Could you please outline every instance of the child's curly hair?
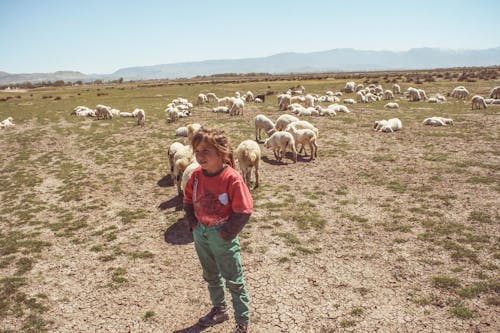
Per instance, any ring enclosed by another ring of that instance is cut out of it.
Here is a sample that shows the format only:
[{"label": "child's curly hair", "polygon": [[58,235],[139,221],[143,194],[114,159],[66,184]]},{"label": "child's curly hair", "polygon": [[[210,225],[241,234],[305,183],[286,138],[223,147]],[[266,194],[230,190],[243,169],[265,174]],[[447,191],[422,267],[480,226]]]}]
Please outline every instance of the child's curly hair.
[{"label": "child's curly hair", "polygon": [[234,168],[234,162],[233,149],[230,142],[229,138],[223,130],[215,129],[210,129],[202,127],[192,138],[191,143],[193,149],[197,147],[202,141],[208,146],[214,147],[223,158],[223,162]]}]

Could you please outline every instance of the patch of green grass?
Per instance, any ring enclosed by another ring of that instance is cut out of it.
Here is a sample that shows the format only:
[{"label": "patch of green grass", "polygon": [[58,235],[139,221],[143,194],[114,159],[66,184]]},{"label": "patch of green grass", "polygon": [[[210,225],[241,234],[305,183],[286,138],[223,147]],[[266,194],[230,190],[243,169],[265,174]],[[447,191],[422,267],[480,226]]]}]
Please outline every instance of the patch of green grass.
[{"label": "patch of green grass", "polygon": [[446,161],[448,158],[448,154],[442,153],[426,153],[428,154],[424,154],[423,159],[427,161],[439,162]]},{"label": "patch of green grass", "polygon": [[25,257],[21,258],[16,262],[16,264],[17,268],[16,275],[21,275],[31,270],[35,261],[31,258]]},{"label": "patch of green grass", "polygon": [[387,183],[386,185],[385,183],[385,187],[397,193],[401,193],[400,194],[407,192],[407,186],[398,182],[394,181]]},{"label": "patch of green grass", "polygon": [[30,314],[25,320],[23,325],[22,328],[23,332],[32,333],[39,333],[48,332],[50,322],[47,321],[41,317],[35,314]]},{"label": "patch of green grass", "polygon": [[114,270],[112,274],[112,281],[114,285],[114,286],[118,286],[127,282],[129,281],[125,275],[127,270],[125,268],[121,268],[119,267]]},{"label": "patch of green grass", "polygon": [[287,244],[289,245],[296,244],[300,244],[300,241],[296,235],[286,232],[288,233],[278,233],[274,234],[284,239]]},{"label": "patch of green grass", "polygon": [[474,312],[470,310],[466,307],[463,305],[458,305],[449,309],[449,312],[454,316],[461,319],[470,319],[474,317]]},{"label": "patch of green grass", "polygon": [[482,282],[484,283],[478,283],[471,286],[465,287],[464,287],[457,291],[457,293],[460,297],[465,298],[474,298],[478,296],[489,289],[489,287],[486,283]]},{"label": "patch of green grass", "polygon": [[490,215],[483,211],[473,211],[469,213],[468,219],[469,221],[473,221],[481,223],[490,224],[494,223],[494,222]]},{"label": "patch of green grass", "polygon": [[458,279],[456,278],[445,276],[436,276],[432,278],[432,280],[434,287],[441,289],[450,290],[454,290],[460,287],[460,283]]},{"label": "patch of green grass", "polygon": [[153,258],[154,256],[154,254],[149,251],[145,250],[147,251],[137,251],[129,252],[128,255],[133,259],[140,259]]},{"label": "patch of green grass", "polygon": [[339,323],[342,328],[352,327],[356,325],[356,321],[354,320],[346,319],[342,319]]},{"label": "patch of green grass", "polygon": [[153,311],[149,310],[148,312],[147,310],[143,317],[143,320],[146,321],[156,316],[156,313]]},{"label": "patch of green grass", "polygon": [[378,155],[374,157],[371,159],[375,162],[395,162],[396,160],[396,158],[394,156],[390,155]]},{"label": "patch of green grass", "polygon": [[285,263],[290,261],[291,259],[287,257],[280,257],[278,260],[279,263]]},{"label": "patch of green grass", "polygon": [[356,307],[354,307],[350,312],[351,315],[354,316],[361,316],[364,312],[364,308],[360,306]]},{"label": "patch of green grass", "polygon": [[142,219],[146,217],[146,213],[144,209],[130,210],[125,209],[125,210],[120,211],[117,215],[122,218],[121,219],[124,224],[128,224],[134,222],[136,221],[134,220]]},{"label": "patch of green grass", "polygon": [[342,216],[347,218],[352,221],[355,222],[363,223],[368,222],[368,218],[367,218],[353,214],[349,213],[342,213]]},{"label": "patch of green grass", "polygon": [[496,178],[493,176],[474,176],[466,180],[467,183],[474,184],[492,184],[496,182],[497,182],[497,178]]}]

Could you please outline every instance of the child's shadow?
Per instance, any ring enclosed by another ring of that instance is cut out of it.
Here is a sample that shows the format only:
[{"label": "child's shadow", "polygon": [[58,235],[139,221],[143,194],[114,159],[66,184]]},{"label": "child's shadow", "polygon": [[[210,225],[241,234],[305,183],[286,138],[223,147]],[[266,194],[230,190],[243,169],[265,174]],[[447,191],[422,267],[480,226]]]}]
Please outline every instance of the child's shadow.
[{"label": "child's shadow", "polygon": [[187,244],[193,242],[193,236],[186,222],[182,218],[177,220],[177,222],[172,225],[165,231],[164,235],[164,239],[166,243],[177,245],[182,245]]},{"label": "child's shadow", "polygon": [[173,331],[175,332],[172,333],[198,333],[203,331],[207,329],[209,327],[204,327],[197,324],[194,325],[180,330]]}]

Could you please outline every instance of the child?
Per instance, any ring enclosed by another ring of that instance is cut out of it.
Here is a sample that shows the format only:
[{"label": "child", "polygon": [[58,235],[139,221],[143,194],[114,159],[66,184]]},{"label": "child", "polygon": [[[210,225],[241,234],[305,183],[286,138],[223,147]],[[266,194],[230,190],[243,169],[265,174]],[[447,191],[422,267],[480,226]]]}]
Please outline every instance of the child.
[{"label": "child", "polygon": [[199,319],[198,325],[205,327],[213,326],[229,319],[224,292],[224,284],[230,290],[236,322],[236,327],[233,333],[246,333],[249,319],[249,300],[243,277],[242,267],[240,257],[240,245],[237,235],[248,221],[252,212],[253,204],[252,198],[246,185],[239,173],[233,168],[234,164],[232,148],[224,131],[201,128],[194,136],[191,142],[196,159],[201,166],[194,170],[186,185],[184,192],[184,203],[185,217],[193,233],[195,248],[203,270],[203,277],[208,283],[208,289],[213,307],[208,314]]}]

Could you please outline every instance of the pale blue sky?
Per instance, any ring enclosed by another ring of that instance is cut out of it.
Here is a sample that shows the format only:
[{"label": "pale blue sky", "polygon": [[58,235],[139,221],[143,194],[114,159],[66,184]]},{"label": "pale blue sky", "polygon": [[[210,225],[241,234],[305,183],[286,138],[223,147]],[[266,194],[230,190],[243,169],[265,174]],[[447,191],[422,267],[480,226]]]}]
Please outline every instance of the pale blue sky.
[{"label": "pale blue sky", "polygon": [[231,59],[267,56],[282,52],[308,52],[328,50],[336,48],[353,48],[365,50],[390,50],[401,51],[417,47],[433,47],[457,49],[482,49],[500,46],[500,2],[493,0],[459,1],[453,0],[385,1],[290,0],[286,1],[260,0],[247,1],[213,0],[144,0],[138,1],[116,0],[0,0],[0,71],[13,73],[52,72],[60,70],[74,70],[89,74],[93,73],[108,74],[125,67],[220,59]]}]

